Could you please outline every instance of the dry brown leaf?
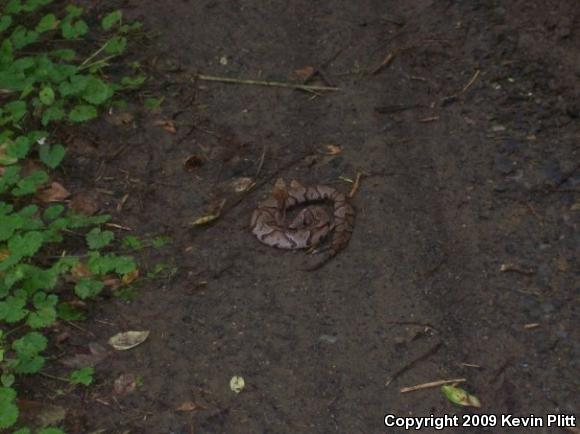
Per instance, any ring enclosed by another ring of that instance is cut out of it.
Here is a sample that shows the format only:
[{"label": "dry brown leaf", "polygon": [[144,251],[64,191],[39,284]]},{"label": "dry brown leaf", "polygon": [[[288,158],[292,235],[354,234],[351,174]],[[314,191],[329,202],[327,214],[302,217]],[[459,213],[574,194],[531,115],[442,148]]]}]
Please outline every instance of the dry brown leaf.
[{"label": "dry brown leaf", "polygon": [[215,214],[208,214],[210,215],[205,215],[194,220],[191,224],[193,226],[200,226],[205,225],[219,218],[219,215]]},{"label": "dry brown leaf", "polygon": [[119,351],[129,350],[143,343],[148,337],[150,333],[149,331],[125,331],[117,334],[111,337],[108,342],[112,347]]},{"label": "dry brown leaf", "polygon": [[80,368],[89,366],[93,367],[102,361],[109,355],[109,351],[101,345],[95,342],[91,342],[88,346],[90,353],[83,353],[75,355],[74,356],[59,360],[61,364],[71,368]]},{"label": "dry brown leaf", "polygon": [[118,126],[131,125],[134,120],[134,114],[127,112],[120,112],[111,114],[106,117],[107,122],[113,125]]},{"label": "dry brown leaf", "polygon": [[63,185],[57,182],[52,182],[50,186],[39,191],[36,196],[41,201],[46,203],[53,202],[60,202],[64,200],[70,196],[70,194]]},{"label": "dry brown leaf", "polygon": [[136,388],[137,384],[137,376],[131,373],[127,374],[122,374],[114,381],[114,385],[113,389],[115,394],[119,396],[123,396],[133,392]]},{"label": "dry brown leaf", "polygon": [[67,412],[65,408],[47,403],[47,402],[34,401],[19,399],[17,402],[20,413],[18,421],[23,424],[39,426],[58,425],[64,420]]},{"label": "dry brown leaf", "polygon": [[136,269],[132,271],[123,275],[121,282],[125,285],[129,285],[137,279],[139,275],[139,271],[140,270]]},{"label": "dry brown leaf", "polygon": [[326,151],[325,154],[328,155],[337,155],[341,153],[342,152],[342,148],[340,145],[336,144],[329,144],[325,146]]},{"label": "dry brown leaf", "polygon": [[10,250],[6,248],[2,248],[1,250],[0,248],[0,262],[5,260],[6,259],[10,256]]},{"label": "dry brown leaf", "polygon": [[182,403],[176,408],[176,411],[185,412],[189,412],[194,411],[198,409],[201,409],[202,407],[192,401],[186,401]]},{"label": "dry brown leaf", "polygon": [[81,262],[79,262],[71,268],[71,276],[75,279],[77,280],[83,277],[88,277],[92,275],[92,274],[88,267],[85,263]]},{"label": "dry brown leaf", "polygon": [[121,280],[111,275],[107,275],[103,278],[102,282],[113,291],[121,287]]},{"label": "dry brown leaf", "polygon": [[315,70],[312,66],[305,66],[305,67],[298,69],[294,70],[294,74],[303,79],[306,79],[310,77],[314,74]]},{"label": "dry brown leaf", "polygon": [[183,164],[184,170],[188,172],[192,172],[203,165],[203,161],[202,158],[194,154],[187,157]]},{"label": "dry brown leaf", "polygon": [[94,215],[100,208],[99,200],[99,196],[98,192],[94,191],[87,191],[78,193],[73,196],[69,204],[70,208],[77,213],[82,214],[88,216]]},{"label": "dry brown leaf", "polygon": [[237,193],[241,193],[249,190],[254,183],[252,179],[253,178],[245,177],[241,177],[239,178],[235,178],[231,183],[233,188]]},{"label": "dry brown leaf", "polygon": [[159,120],[154,122],[154,125],[162,127],[164,130],[172,134],[176,134],[176,128],[173,121],[169,120]]}]

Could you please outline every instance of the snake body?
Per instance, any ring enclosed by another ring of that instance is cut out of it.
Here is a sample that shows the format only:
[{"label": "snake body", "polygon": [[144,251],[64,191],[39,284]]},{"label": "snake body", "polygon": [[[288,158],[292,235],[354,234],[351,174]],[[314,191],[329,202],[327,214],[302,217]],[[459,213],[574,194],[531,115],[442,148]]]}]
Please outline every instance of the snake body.
[{"label": "snake body", "polygon": [[[318,259],[305,268],[312,270],[318,268],[334,256],[348,244],[354,227],[355,213],[353,208],[348,202],[344,194],[329,186],[321,185],[306,187],[293,180],[289,188],[278,189],[278,193],[283,192],[283,194],[274,194],[261,202],[252,215],[250,227],[252,232],[260,242],[270,246],[282,249],[306,249],[318,247],[325,238],[332,232],[332,238],[329,245],[322,249],[323,254]],[[297,205],[306,205],[290,223],[286,223],[286,212]],[[324,208],[311,203],[329,201],[333,203],[332,220]]]}]

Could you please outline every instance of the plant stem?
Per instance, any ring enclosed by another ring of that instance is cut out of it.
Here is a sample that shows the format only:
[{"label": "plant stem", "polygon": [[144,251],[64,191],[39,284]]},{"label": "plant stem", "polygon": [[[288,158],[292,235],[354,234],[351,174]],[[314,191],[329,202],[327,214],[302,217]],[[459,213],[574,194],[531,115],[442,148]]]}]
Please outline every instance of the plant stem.
[{"label": "plant stem", "polygon": [[289,83],[272,81],[252,80],[223,77],[212,76],[199,74],[195,77],[200,80],[218,82],[251,85],[255,85],[273,87],[280,87],[301,90],[310,92],[321,91],[337,91],[341,89],[335,87],[308,85]]}]

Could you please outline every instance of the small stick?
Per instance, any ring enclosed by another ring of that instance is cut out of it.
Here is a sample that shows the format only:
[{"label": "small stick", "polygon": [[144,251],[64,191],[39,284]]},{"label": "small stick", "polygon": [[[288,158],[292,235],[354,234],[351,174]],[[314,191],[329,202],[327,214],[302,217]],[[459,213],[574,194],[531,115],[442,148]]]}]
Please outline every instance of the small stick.
[{"label": "small stick", "polygon": [[350,198],[354,197],[360,186],[360,182],[363,174],[362,172],[357,172],[355,181],[351,190],[348,194],[348,198]]},{"label": "small stick", "polygon": [[255,179],[257,179],[262,170],[265,159],[266,151],[266,145],[264,145],[263,149],[258,166],[255,177]]},{"label": "small stick", "polygon": [[459,379],[441,380],[435,381],[421,384],[413,386],[401,388],[399,393],[406,393],[430,388],[434,388],[443,385],[448,384],[461,383],[467,380],[464,378],[457,378]]},{"label": "small stick", "polygon": [[438,351],[438,349],[442,346],[442,342],[440,341],[430,349],[423,354],[408,363],[393,373],[385,382],[385,386],[389,386],[395,379],[415,365],[418,362],[427,358]]},{"label": "small stick", "polygon": [[195,77],[200,80],[227,83],[273,87],[279,87],[307,91],[307,92],[326,91],[336,91],[340,90],[338,87],[322,86],[298,84],[289,83],[272,81],[254,80],[240,79],[224,77],[219,77],[199,74]]},{"label": "small stick", "polygon": [[439,116],[431,116],[433,117],[429,117],[423,118],[418,120],[418,122],[425,123],[433,122],[438,120],[439,118]]},{"label": "small stick", "polygon": [[395,52],[390,52],[378,66],[373,69],[370,73],[371,75],[375,75],[379,73],[382,70],[390,65],[394,59],[396,54],[396,50]]},{"label": "small stick", "polygon": [[459,95],[460,95],[466,92],[475,82],[479,76],[481,72],[479,69],[478,69],[467,84],[465,85]]},{"label": "small stick", "polygon": [[467,363],[463,362],[459,364],[459,366],[463,367],[479,369],[483,368],[480,365],[469,363]]}]

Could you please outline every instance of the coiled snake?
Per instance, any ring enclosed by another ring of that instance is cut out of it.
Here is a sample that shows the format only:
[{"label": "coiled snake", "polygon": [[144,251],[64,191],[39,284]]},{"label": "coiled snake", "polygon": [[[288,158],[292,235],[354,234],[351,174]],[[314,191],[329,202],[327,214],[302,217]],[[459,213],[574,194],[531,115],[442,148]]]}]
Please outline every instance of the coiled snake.
[{"label": "coiled snake", "polygon": [[[250,228],[259,241],[269,246],[285,249],[308,249],[317,248],[332,231],[332,238],[328,246],[318,249],[316,260],[306,265],[305,270],[316,270],[348,245],[354,227],[355,213],[353,208],[348,202],[344,194],[329,186],[319,185],[308,187],[302,186],[298,181],[292,181],[288,189],[283,180],[278,180],[275,185],[271,196],[259,203],[258,208],[252,213]],[[286,220],[286,214],[291,208],[307,204],[311,204],[303,208],[289,224]],[[333,210],[332,219],[323,207],[310,203],[324,201],[333,201]]]}]

